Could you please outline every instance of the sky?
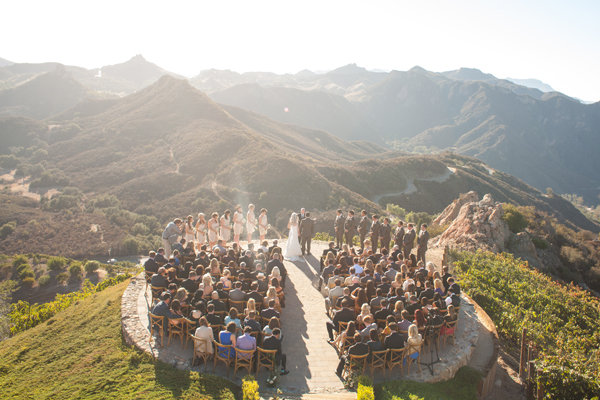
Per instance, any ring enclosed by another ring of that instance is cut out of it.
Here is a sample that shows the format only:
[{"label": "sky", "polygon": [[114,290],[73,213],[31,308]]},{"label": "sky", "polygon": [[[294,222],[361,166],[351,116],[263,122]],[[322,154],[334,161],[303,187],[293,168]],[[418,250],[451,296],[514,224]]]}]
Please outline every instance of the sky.
[{"label": "sky", "polygon": [[326,71],[351,63],[370,69],[387,70],[407,70],[417,65],[432,71],[444,71],[465,67],[476,68],[501,78],[537,78],[563,93],[588,101],[600,101],[600,0],[531,1],[495,0],[476,1],[456,0],[401,1],[307,0],[178,1],[130,0],[69,1],[61,0],[46,1],[19,0],[3,2],[0,6],[0,57],[16,62],[38,62],[53,61],[90,68],[123,62],[138,54],[168,70],[189,77],[209,68],[228,69],[240,72],[263,71],[294,73],[303,69]]}]

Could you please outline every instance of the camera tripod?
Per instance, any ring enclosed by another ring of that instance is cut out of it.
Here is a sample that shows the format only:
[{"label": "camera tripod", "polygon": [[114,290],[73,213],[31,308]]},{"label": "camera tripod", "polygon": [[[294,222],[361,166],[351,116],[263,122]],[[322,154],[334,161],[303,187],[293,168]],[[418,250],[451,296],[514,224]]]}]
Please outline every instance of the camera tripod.
[{"label": "camera tripod", "polygon": [[[420,362],[420,364],[426,366],[429,370],[432,376],[434,375],[433,366],[436,364],[441,362],[439,357],[438,346],[438,341],[442,325],[441,324],[433,326],[431,325],[426,326],[424,335],[429,345],[430,355],[430,362]],[[435,348],[435,360],[434,357],[434,346]]]}]

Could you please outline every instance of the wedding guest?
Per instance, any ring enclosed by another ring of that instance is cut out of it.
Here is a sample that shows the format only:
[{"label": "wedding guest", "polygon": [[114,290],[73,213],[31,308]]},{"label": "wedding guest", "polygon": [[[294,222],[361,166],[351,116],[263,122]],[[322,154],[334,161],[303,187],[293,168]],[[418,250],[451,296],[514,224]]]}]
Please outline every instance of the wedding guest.
[{"label": "wedding guest", "polygon": [[198,327],[195,331],[194,335],[196,338],[205,339],[205,341],[201,341],[199,347],[194,350],[201,354],[206,353],[213,354],[213,348],[212,343],[214,334],[212,329],[208,326],[209,323],[206,317],[201,317],[198,321]]},{"label": "wedding guest", "polygon": [[144,268],[146,272],[156,273],[158,270],[158,263],[155,261],[156,253],[155,251],[151,251],[150,250],[148,259],[144,262]]},{"label": "wedding guest", "polygon": [[182,235],[181,227],[182,225],[182,220],[179,218],[175,218],[174,220],[168,223],[164,230],[162,234],[162,238],[163,246],[165,250],[165,256],[169,257],[171,253],[171,246],[178,241],[178,237]]}]

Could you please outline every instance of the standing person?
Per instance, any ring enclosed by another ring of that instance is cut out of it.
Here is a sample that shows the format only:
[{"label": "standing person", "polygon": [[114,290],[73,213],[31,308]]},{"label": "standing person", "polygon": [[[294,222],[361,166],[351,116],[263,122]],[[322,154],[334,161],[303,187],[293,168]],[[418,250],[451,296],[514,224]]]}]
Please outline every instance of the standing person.
[{"label": "standing person", "polygon": [[217,244],[218,238],[219,221],[218,220],[218,213],[214,212],[211,215],[211,219],[209,220],[207,225],[208,231],[208,236],[209,248],[211,249]]},{"label": "standing person", "polygon": [[370,230],[370,235],[373,253],[376,253],[378,248],[378,244],[381,224],[380,224],[378,215],[373,215]]},{"label": "standing person", "polygon": [[237,204],[239,205],[236,205],[235,210],[233,217],[233,225],[234,241],[238,246],[240,245],[239,240],[241,233],[242,235],[243,229],[243,223],[244,221],[242,209],[241,205]]},{"label": "standing person", "polygon": [[407,259],[411,256],[410,255],[411,251],[414,246],[414,242],[416,235],[416,233],[413,228],[413,224],[408,222],[407,226],[408,230],[405,233],[403,240],[403,244],[404,258]]},{"label": "standing person", "polygon": [[261,244],[265,239],[266,235],[269,228],[267,213],[268,212],[266,208],[263,208],[260,210],[260,214],[258,218],[258,224],[260,240]]},{"label": "standing person", "polygon": [[358,225],[358,231],[360,239],[360,244],[361,250],[364,250],[364,242],[369,229],[369,221],[366,210],[362,210],[361,212],[361,216],[360,221]]},{"label": "standing person", "polygon": [[181,231],[182,224],[182,220],[179,218],[175,218],[174,220],[168,223],[163,232],[162,235],[163,246],[165,250],[165,255],[168,259],[171,253],[171,246],[178,241],[178,237],[182,235],[182,229]]},{"label": "standing person", "polygon": [[248,243],[251,243],[253,234],[256,229],[257,222],[256,217],[254,213],[255,207],[253,204],[249,204],[246,219],[246,223],[247,239]]},{"label": "standing person", "polygon": [[344,228],[346,242],[348,246],[352,246],[353,244],[353,238],[356,233],[357,223],[354,216],[354,210],[350,210],[345,221]]},{"label": "standing person", "polygon": [[405,229],[403,225],[403,221],[400,220],[395,230],[394,235],[394,244],[398,246],[400,250],[402,250],[403,244],[403,240],[405,232]]},{"label": "standing person", "polygon": [[334,224],[334,227],[336,239],[336,248],[341,249],[343,244],[344,226],[345,220],[343,216],[341,208],[336,211],[336,216]]},{"label": "standing person", "polygon": [[311,248],[311,241],[314,234],[314,220],[310,218],[310,213],[306,211],[305,218],[301,220],[300,225],[301,249],[302,255],[311,254],[310,250]]},{"label": "standing person", "polygon": [[197,249],[200,250],[200,247],[205,244],[207,240],[207,236],[206,232],[207,228],[207,224],[204,213],[199,213],[195,228],[196,232]]},{"label": "standing person", "polygon": [[189,244],[189,242],[193,242],[195,238],[195,232],[193,224],[193,217],[192,215],[188,215],[186,219],[186,222],[184,228],[184,238]]},{"label": "standing person", "polygon": [[225,211],[223,216],[221,216],[220,221],[219,228],[220,226],[220,238],[223,240],[224,244],[225,244],[230,241],[231,237],[231,217],[230,219],[231,212],[229,209],[225,210]]},{"label": "standing person", "polygon": [[386,216],[383,223],[380,227],[379,238],[380,236],[380,246],[382,249],[385,248],[389,250],[390,243],[391,239],[391,232],[390,219]]},{"label": "standing person", "polygon": [[301,208],[299,215],[298,213],[299,221],[300,221],[306,217],[306,212],[305,208]]},{"label": "standing person", "polygon": [[425,257],[427,249],[429,237],[430,237],[428,230],[427,232],[427,227],[426,223],[421,225],[421,230],[419,233],[417,240],[417,261],[421,260],[426,265],[426,257]]}]

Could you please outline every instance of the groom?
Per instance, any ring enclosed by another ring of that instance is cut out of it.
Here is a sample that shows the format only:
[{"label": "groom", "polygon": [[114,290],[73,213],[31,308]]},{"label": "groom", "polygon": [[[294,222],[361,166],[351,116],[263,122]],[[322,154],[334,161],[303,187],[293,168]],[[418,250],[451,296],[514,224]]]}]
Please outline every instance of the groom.
[{"label": "groom", "polygon": [[300,239],[302,255],[310,254],[311,242],[312,238],[314,234],[314,220],[310,218],[310,213],[306,211],[305,217],[301,221],[299,227]]}]

